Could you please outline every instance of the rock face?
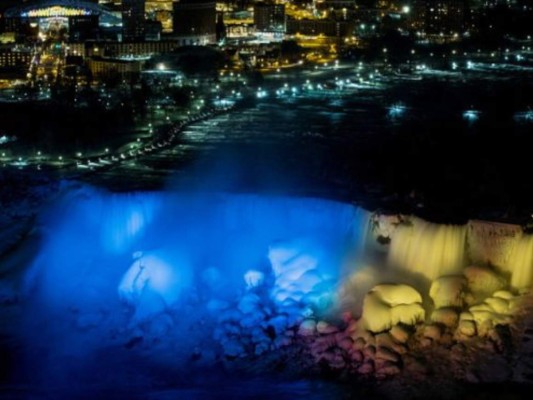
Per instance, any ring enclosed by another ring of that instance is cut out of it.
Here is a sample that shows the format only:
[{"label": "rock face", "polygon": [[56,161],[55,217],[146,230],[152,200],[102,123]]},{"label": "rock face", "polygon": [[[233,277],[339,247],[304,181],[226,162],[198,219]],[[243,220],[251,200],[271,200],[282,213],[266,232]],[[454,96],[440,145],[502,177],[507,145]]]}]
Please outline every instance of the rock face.
[{"label": "rock face", "polygon": [[365,297],[363,304],[363,313],[362,318],[364,326],[371,332],[380,332],[388,330],[394,325],[401,323],[408,325],[413,325],[424,320],[425,316],[425,312],[421,305],[422,301],[421,295],[413,288],[407,285],[378,285],[370,292]]}]

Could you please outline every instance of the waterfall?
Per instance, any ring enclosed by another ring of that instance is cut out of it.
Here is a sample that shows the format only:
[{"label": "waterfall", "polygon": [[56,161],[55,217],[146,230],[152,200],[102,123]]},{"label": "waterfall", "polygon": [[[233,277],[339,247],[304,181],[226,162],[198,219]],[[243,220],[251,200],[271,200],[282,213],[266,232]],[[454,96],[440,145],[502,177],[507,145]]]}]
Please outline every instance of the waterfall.
[{"label": "waterfall", "polygon": [[533,235],[524,235],[514,240],[514,245],[511,251],[509,261],[509,270],[511,273],[511,286],[518,289],[523,289],[531,286],[533,282]]},{"label": "waterfall", "polygon": [[389,265],[414,273],[419,274],[430,280],[434,279],[440,276],[459,272],[465,263],[465,249],[466,227],[461,226],[434,224],[415,218],[411,218],[411,225],[399,225],[392,236],[388,259]]},{"label": "waterfall", "polygon": [[347,251],[363,248],[368,228],[369,212],[349,204],[320,199],[244,194],[210,193],[137,193],[113,194],[84,187],[65,195],[47,214],[44,223],[48,231],[41,250],[27,278],[28,285],[37,284],[42,287],[41,293],[47,300],[83,302],[88,292],[96,300],[116,295],[116,285],[132,263],[131,256],[136,252],[163,254],[158,260],[161,265],[176,265],[177,269],[190,268],[192,280],[202,285],[203,271],[213,270],[221,277],[217,281],[219,294],[230,296],[244,286],[244,274],[252,269],[268,274],[272,273],[268,256],[270,245],[296,240],[307,245],[300,250],[318,259],[317,271],[335,281],[342,278],[343,259]]}]

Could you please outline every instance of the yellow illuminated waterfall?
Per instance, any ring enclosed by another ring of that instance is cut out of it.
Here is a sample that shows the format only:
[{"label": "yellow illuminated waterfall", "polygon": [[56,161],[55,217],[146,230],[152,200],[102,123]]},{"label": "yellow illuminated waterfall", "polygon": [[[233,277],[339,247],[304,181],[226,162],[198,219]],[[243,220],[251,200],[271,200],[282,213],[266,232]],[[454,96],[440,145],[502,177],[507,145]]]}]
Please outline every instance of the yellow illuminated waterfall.
[{"label": "yellow illuminated waterfall", "polygon": [[509,269],[511,272],[511,286],[518,289],[530,287],[533,282],[533,235],[524,235],[516,240],[509,259]]},{"label": "yellow illuminated waterfall", "polygon": [[388,261],[391,266],[422,275],[431,280],[443,275],[460,272],[465,265],[465,249],[466,227],[461,226],[434,224],[413,217],[410,225],[400,225],[395,231],[392,237]]}]

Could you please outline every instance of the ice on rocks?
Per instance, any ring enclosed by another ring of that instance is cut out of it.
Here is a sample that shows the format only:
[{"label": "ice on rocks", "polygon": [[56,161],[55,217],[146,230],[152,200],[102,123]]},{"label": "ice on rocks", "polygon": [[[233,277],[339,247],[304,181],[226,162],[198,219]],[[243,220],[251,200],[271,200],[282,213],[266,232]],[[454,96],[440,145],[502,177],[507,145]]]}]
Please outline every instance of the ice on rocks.
[{"label": "ice on rocks", "polygon": [[288,321],[286,316],[284,315],[278,315],[274,317],[265,322],[264,324],[272,327],[277,335],[281,334],[288,329]]},{"label": "ice on rocks", "polygon": [[477,332],[476,325],[474,321],[470,320],[460,320],[458,328],[458,332],[462,335],[469,337],[475,336]]},{"label": "ice on rocks", "polygon": [[469,290],[472,292],[476,299],[481,300],[492,295],[493,293],[503,289],[508,285],[504,278],[500,277],[495,271],[487,267],[475,266],[468,266],[463,272],[463,273],[467,280]]},{"label": "ice on rocks", "polygon": [[509,311],[509,302],[506,300],[501,298],[495,297],[491,297],[486,299],[485,299],[484,303],[486,304],[493,310],[497,313],[503,314],[507,314]]},{"label": "ice on rocks", "polygon": [[408,325],[413,325],[424,320],[425,316],[425,312],[421,305],[422,301],[421,295],[413,288],[407,285],[378,285],[369,293],[365,297],[363,304],[363,312],[362,319],[367,329],[373,332],[380,332],[391,329],[393,325],[400,323]]},{"label": "ice on rocks", "polygon": [[302,241],[283,242],[272,244],[269,249],[268,258],[271,264],[274,275],[274,286],[272,290],[272,297],[277,303],[281,303],[292,300],[306,304],[311,304],[324,308],[330,300],[331,283],[327,275],[320,271],[320,265],[324,255],[317,249],[312,247],[306,241]]},{"label": "ice on rocks", "polygon": [[311,336],[315,334],[316,332],[316,321],[313,319],[305,319],[300,325],[298,330],[298,334],[302,336]]},{"label": "ice on rocks", "polygon": [[177,260],[171,255],[163,251],[155,251],[143,255],[135,261],[123,276],[118,288],[120,298],[135,308],[135,319],[140,320],[163,311],[166,307],[171,306],[180,300],[183,291],[191,285],[192,274],[185,260]]},{"label": "ice on rocks", "polygon": [[319,321],[316,326],[318,333],[323,334],[329,334],[334,333],[338,331],[338,328],[324,321]]},{"label": "ice on rocks", "polygon": [[436,308],[449,307],[463,307],[467,281],[465,277],[461,276],[444,276],[438,278],[432,283],[429,294]]},{"label": "ice on rocks", "polygon": [[257,295],[253,293],[247,293],[240,300],[238,305],[238,309],[244,314],[252,313],[260,309],[261,305],[261,298]]},{"label": "ice on rocks", "polygon": [[385,303],[392,307],[399,305],[419,303],[422,303],[422,298],[419,292],[410,286],[403,284],[381,284],[383,285],[378,285],[373,288],[372,291],[378,294],[379,298]]},{"label": "ice on rocks", "polygon": [[247,289],[251,289],[260,286],[264,283],[265,278],[265,274],[263,272],[255,270],[249,270],[244,274],[244,278],[246,285]]}]

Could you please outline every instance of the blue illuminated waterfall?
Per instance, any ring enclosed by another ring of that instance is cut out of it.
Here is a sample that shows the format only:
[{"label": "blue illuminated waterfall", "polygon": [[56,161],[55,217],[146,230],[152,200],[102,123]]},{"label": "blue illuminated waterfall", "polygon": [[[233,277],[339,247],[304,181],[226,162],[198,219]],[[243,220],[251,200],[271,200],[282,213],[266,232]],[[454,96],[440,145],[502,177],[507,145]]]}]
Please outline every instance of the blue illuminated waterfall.
[{"label": "blue illuminated waterfall", "polygon": [[120,298],[136,302],[146,286],[152,288],[160,297],[161,306],[168,306],[176,302],[192,288],[199,292],[210,286],[206,281],[207,270],[217,275],[210,287],[220,296],[232,295],[243,289],[245,272],[256,269],[269,277],[272,273],[268,255],[272,245],[297,240],[306,243],[306,249],[295,249],[293,257],[305,250],[307,256],[316,258],[317,268],[321,274],[335,281],[341,272],[343,256],[348,248],[355,248],[364,238],[367,214],[356,207],[338,202],[308,198],[295,198],[241,194],[207,193],[154,193],[112,194],[84,188],[69,193],[46,213],[44,245],[26,279],[27,293],[36,292],[44,303],[83,306],[93,303],[114,303]]}]

